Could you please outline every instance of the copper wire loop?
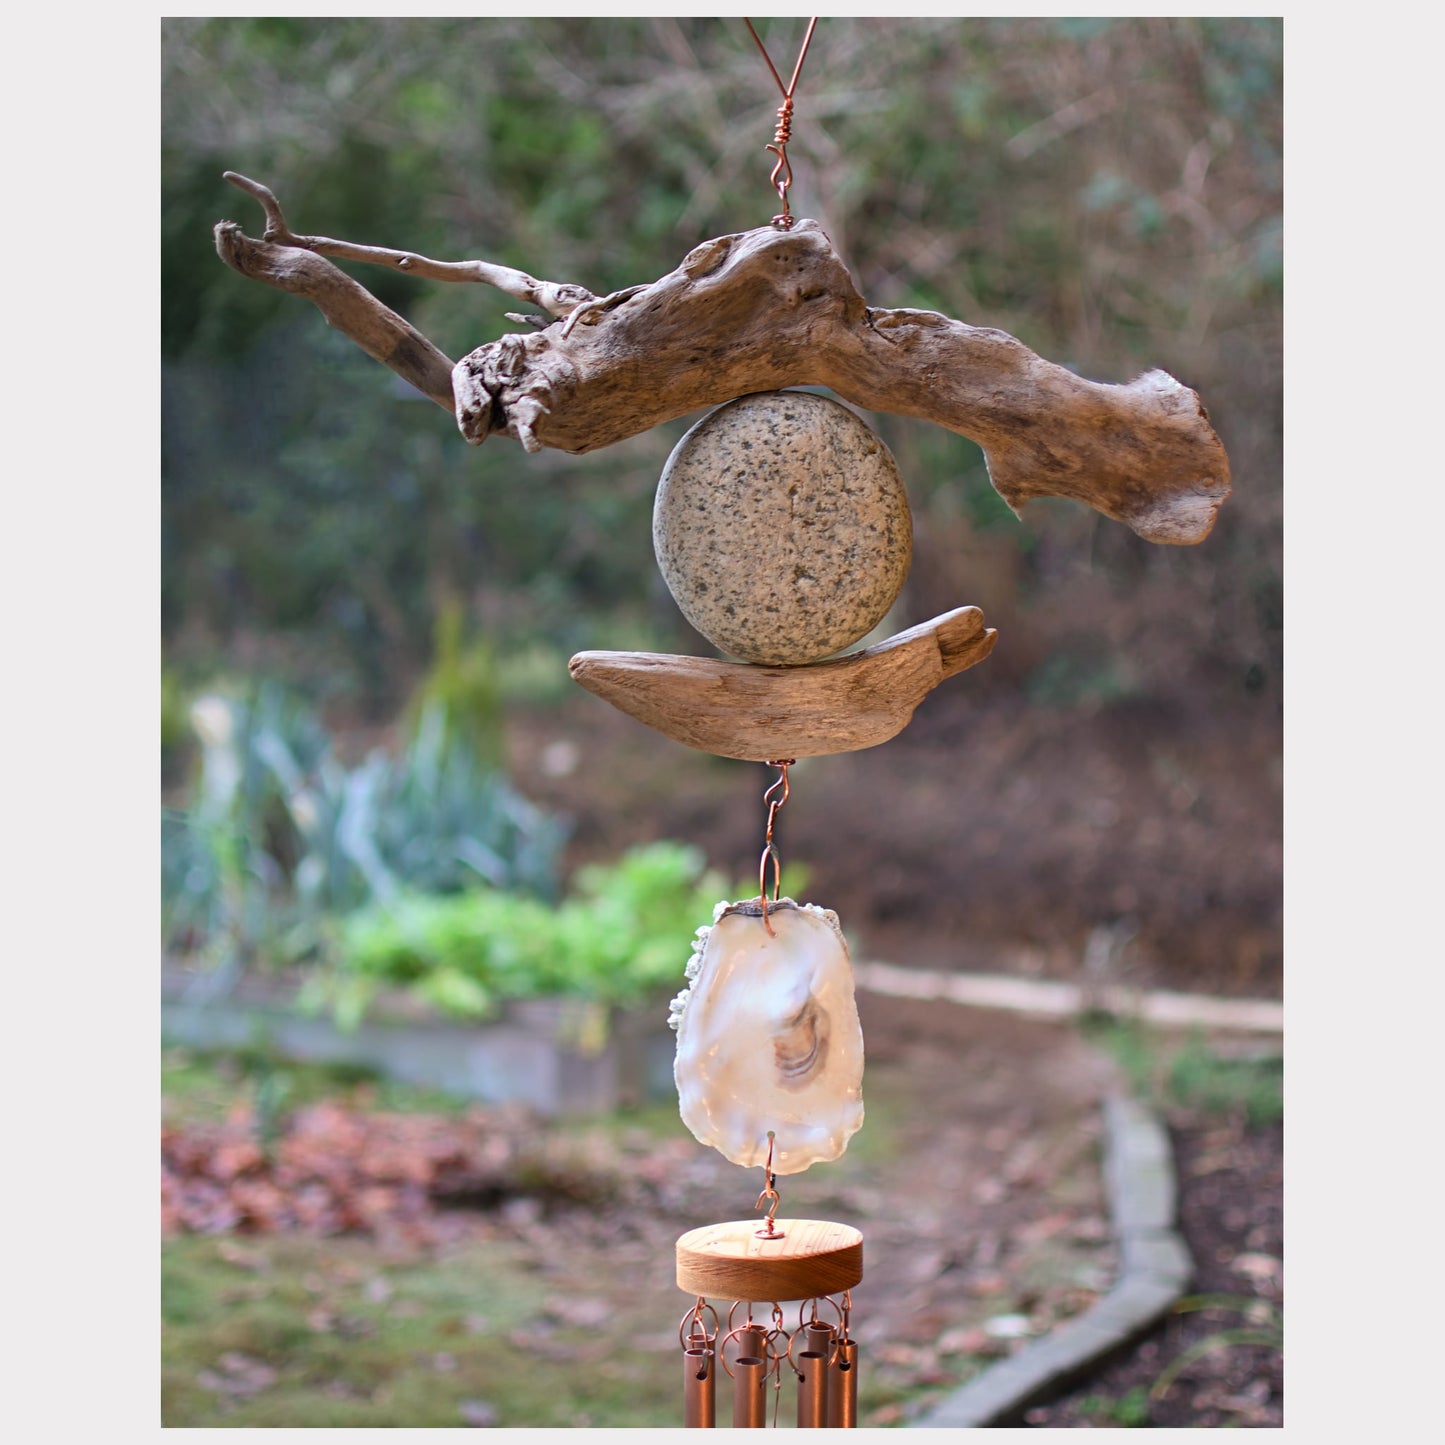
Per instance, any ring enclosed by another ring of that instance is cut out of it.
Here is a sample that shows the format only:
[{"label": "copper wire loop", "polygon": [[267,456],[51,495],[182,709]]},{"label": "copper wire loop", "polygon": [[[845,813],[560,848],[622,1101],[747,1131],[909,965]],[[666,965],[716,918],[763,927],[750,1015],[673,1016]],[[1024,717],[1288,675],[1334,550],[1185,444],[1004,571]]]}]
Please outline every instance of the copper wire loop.
[{"label": "copper wire loop", "polygon": [[[771,1336],[765,1325],[753,1319],[752,1309],[754,1301],[735,1300],[730,1307],[727,1321],[728,1333],[724,1336],[723,1344],[747,1331],[756,1331],[764,1336],[764,1345]],[[737,1309],[745,1302],[747,1306],[747,1313],[744,1321],[741,1325],[734,1327],[733,1320]],[[772,1306],[775,1320],[781,1321],[782,1316],[779,1302],[768,1301]],[[718,1347],[721,1354],[722,1345]]]},{"label": "copper wire loop", "polygon": [[[822,1296],[800,1302],[798,1329],[804,1329],[807,1324],[818,1322],[818,1304],[820,1299],[838,1312],[839,1318],[838,1332],[840,1337],[846,1337],[846,1326],[847,1312],[842,1304],[830,1296]],[[811,1305],[811,1311],[808,1321],[804,1320],[802,1312]]]},{"label": "copper wire loop", "polygon": [[[763,1333],[764,1360],[767,1366],[766,1373],[770,1375],[781,1366],[782,1361],[789,1358],[791,1339],[787,1331],[781,1328],[781,1311],[778,1305],[773,1304],[775,1326],[770,1330],[751,1320],[751,1315],[745,1324],[730,1329],[717,1343],[716,1352],[730,1378],[735,1378],[735,1373],[725,1352],[728,1343],[739,1339],[744,1333],[755,1330]],[[781,1349],[773,1342],[779,1338],[785,1343]]]},{"label": "copper wire loop", "polygon": [[788,1349],[785,1358],[790,1367],[798,1374],[798,1367],[792,1356],[793,1345],[800,1339],[805,1339],[804,1330],[800,1329],[793,1332],[789,1339]]},{"label": "copper wire loop", "polygon": [[[707,1341],[714,1337],[720,1327],[720,1321],[716,1310],[700,1295],[695,1304],[681,1320],[678,1331],[679,1341],[685,1351],[689,1346],[688,1341],[699,1339]],[[709,1336],[701,1318],[704,1309],[713,1316],[713,1335]],[[686,1328],[690,1325],[702,1325],[700,1334],[694,1329]]]},{"label": "copper wire loop", "polygon": [[[781,880],[781,865],[773,840],[774,825],[778,811],[786,804],[790,796],[788,769],[796,759],[768,761],[767,766],[780,769],[780,775],[764,793],[764,801],[768,806],[764,846],[759,865],[759,895],[764,925],[770,936],[777,936],[768,918],[767,868],[770,860],[773,868],[772,902],[777,902]],[[781,788],[781,797],[773,797]]]}]

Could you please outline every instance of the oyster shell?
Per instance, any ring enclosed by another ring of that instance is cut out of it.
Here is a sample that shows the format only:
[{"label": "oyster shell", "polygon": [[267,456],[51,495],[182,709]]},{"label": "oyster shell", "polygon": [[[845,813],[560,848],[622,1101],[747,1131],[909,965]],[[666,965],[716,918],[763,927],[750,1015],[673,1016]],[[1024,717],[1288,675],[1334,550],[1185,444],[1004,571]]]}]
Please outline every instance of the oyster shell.
[{"label": "oyster shell", "polygon": [[773,1170],[783,1176],[838,1157],[863,1121],[863,1044],[847,947],[834,912],[784,899],[769,904],[770,935],[757,899],[718,907],[712,928],[699,928],[687,974],[692,985],[674,1000],[669,1021],[678,1032],[674,1071],[682,1119],[697,1139],[741,1166],[762,1166],[767,1160],[769,1130],[775,1134]]}]

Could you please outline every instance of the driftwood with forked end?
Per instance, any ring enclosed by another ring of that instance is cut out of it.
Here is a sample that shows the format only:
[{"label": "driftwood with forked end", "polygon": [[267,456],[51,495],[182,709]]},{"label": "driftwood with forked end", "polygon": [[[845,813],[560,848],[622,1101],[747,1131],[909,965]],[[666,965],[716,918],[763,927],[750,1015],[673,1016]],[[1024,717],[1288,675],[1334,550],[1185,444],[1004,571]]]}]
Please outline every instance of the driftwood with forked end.
[{"label": "driftwood with forked end", "polygon": [[[927,311],[874,309],[866,304],[821,227],[805,219],[786,232],[768,227],[705,241],[663,278],[605,296],[481,261],[443,262],[411,253],[292,233],[269,189],[229,172],[228,179],[261,202],[268,221],[262,239],[248,238],[233,221],[215,227],[219,255],[241,273],[314,301],[333,325],[455,415],[464,437],[477,444],[500,432],[527,448],[590,452],[669,420],[753,392],[820,384],[864,409],[921,417],[969,437],[983,448],[993,485],[1014,509],[1037,496],[1072,497],[1159,543],[1192,544],[1206,537],[1230,488],[1228,459],[1196,394],[1162,371],[1150,371],[1124,386],[1091,382],[1039,357],[1010,335]],[[475,350],[456,365],[326,257],[383,264],[427,279],[489,283],[553,318],[538,330],[508,335]]]},{"label": "driftwood with forked end", "polygon": [[716,755],[751,761],[818,756],[866,749],[889,740],[907,725],[920,701],[940,682],[982,661],[992,650],[998,634],[985,626],[980,608],[961,607],[851,656],[796,667],[770,666],[677,655],[597,651],[580,652],[570,661],[571,676],[584,687],[675,741]]}]

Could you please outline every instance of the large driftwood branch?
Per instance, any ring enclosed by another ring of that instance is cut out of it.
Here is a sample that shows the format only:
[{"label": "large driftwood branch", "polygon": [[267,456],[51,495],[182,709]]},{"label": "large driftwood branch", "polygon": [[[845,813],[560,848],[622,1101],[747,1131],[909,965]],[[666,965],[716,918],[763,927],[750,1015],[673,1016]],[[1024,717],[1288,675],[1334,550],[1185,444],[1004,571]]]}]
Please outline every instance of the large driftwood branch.
[{"label": "large driftwood branch", "polygon": [[[315,300],[331,323],[455,414],[464,437],[477,444],[496,432],[516,438],[529,452],[548,447],[585,454],[669,420],[749,393],[793,386],[823,385],[862,408],[919,417],[969,437],[983,448],[993,485],[1015,511],[1034,496],[1061,496],[1081,501],[1154,542],[1188,544],[1205,538],[1230,488],[1228,459],[1196,394],[1162,371],[1150,371],[1124,386],[1091,382],[1039,357],[1004,331],[971,326],[931,311],[870,309],[818,223],[802,219],[788,232],[765,228],[706,241],[659,281],[598,298],[583,288],[547,283],[484,262],[434,262],[420,256],[290,233],[266,188],[231,177],[267,207],[267,236],[254,242],[229,221],[217,227],[218,250],[238,271]],[[481,281],[541,306],[557,319],[540,331],[505,336],[465,356],[452,373],[449,401],[435,376],[441,353],[324,258],[329,255],[383,264],[435,279]],[[424,365],[417,363],[417,342],[429,350]]]}]

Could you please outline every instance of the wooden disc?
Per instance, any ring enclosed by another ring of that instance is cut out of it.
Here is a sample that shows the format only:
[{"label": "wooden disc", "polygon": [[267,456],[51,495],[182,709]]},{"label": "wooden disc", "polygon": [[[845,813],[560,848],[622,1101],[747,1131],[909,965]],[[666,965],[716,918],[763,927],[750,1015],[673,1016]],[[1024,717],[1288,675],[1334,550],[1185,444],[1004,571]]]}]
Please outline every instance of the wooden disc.
[{"label": "wooden disc", "polygon": [[677,1285],[689,1295],[751,1301],[787,1301],[819,1298],[855,1287],[863,1278],[862,1233],[854,1227],[826,1221],[779,1219],[774,1223],[781,1236],[771,1240],[758,1235],[765,1222],[757,1218],[709,1225],[681,1235],[676,1244]]}]

